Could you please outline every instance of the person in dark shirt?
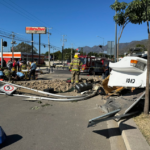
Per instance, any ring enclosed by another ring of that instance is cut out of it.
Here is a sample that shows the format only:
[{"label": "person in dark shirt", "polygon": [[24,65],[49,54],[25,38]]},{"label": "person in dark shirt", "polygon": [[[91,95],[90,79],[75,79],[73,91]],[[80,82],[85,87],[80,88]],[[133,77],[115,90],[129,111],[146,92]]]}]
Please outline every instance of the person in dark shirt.
[{"label": "person in dark shirt", "polygon": [[105,73],[105,79],[109,74],[109,68],[108,64],[105,64],[105,71],[104,69]]}]

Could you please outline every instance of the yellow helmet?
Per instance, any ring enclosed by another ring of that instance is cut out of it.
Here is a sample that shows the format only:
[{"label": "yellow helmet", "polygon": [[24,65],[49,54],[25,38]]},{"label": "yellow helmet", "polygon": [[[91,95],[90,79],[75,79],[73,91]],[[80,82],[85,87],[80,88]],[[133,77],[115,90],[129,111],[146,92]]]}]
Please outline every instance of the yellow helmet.
[{"label": "yellow helmet", "polygon": [[14,67],[12,67],[12,71],[16,71],[16,68]]},{"label": "yellow helmet", "polygon": [[78,55],[76,54],[75,53],[74,58],[78,58]]}]

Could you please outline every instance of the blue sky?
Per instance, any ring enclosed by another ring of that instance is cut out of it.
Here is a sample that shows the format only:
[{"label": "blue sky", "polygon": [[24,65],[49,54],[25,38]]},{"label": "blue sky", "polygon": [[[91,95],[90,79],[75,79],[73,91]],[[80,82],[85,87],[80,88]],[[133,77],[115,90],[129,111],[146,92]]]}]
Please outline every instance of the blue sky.
[{"label": "blue sky", "polygon": [[[96,45],[103,44],[103,37],[106,46],[107,41],[114,41],[115,37],[115,23],[113,19],[115,12],[111,10],[110,5],[116,0],[41,0],[24,0],[26,1],[20,0],[0,0],[0,11],[1,17],[0,30],[6,30],[7,32],[12,31],[18,33],[20,37],[30,40],[32,35],[25,33],[25,26],[38,26],[53,27],[50,31],[52,34],[50,37],[50,44],[58,47],[61,49],[62,44],[61,40],[63,34],[66,35],[67,42],[65,42],[65,48],[71,47],[72,42],[74,48],[85,46],[89,46],[91,47]],[[130,42],[136,40],[140,40],[149,38],[148,37],[146,23],[144,23],[141,25],[135,25],[129,23],[124,30],[120,41],[121,43]],[[48,34],[41,34],[41,42],[48,44]],[[12,40],[4,38],[2,39],[8,41],[8,47],[4,49],[7,50],[11,46],[10,41]],[[48,49],[48,47],[45,48],[41,45],[41,51],[45,53]],[[34,33],[34,41],[38,42],[38,35]],[[119,0],[120,2],[124,1],[125,2],[131,2],[131,0]],[[37,45],[34,46],[38,49],[40,47]],[[98,36],[102,37],[102,38],[96,37]],[[19,41],[16,42],[19,43]],[[53,49],[50,50],[53,51]]]}]

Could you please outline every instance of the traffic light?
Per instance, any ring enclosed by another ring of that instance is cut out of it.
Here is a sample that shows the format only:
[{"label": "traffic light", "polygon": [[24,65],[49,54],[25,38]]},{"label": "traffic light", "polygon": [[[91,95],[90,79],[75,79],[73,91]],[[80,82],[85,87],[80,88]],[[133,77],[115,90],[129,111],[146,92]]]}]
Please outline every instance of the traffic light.
[{"label": "traffic light", "polygon": [[102,48],[102,45],[99,45],[100,48]]},{"label": "traffic light", "polygon": [[7,47],[7,42],[5,40],[3,43],[4,48],[5,47]]}]

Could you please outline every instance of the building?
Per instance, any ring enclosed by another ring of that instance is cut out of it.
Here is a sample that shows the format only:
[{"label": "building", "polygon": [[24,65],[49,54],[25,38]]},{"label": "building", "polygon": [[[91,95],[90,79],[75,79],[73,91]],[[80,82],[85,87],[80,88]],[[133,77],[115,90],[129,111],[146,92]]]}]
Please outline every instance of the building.
[{"label": "building", "polygon": [[[19,52],[14,52],[14,60],[18,61],[19,60],[31,61],[32,59],[32,54],[31,53]],[[3,52],[3,59],[6,63],[10,60],[12,59],[12,52]],[[39,63],[39,54],[34,54],[33,57],[33,61],[37,61],[35,62]],[[40,55],[40,64],[43,64],[44,62],[45,56],[44,55]],[[0,53],[0,62],[1,60],[1,51]]]}]

